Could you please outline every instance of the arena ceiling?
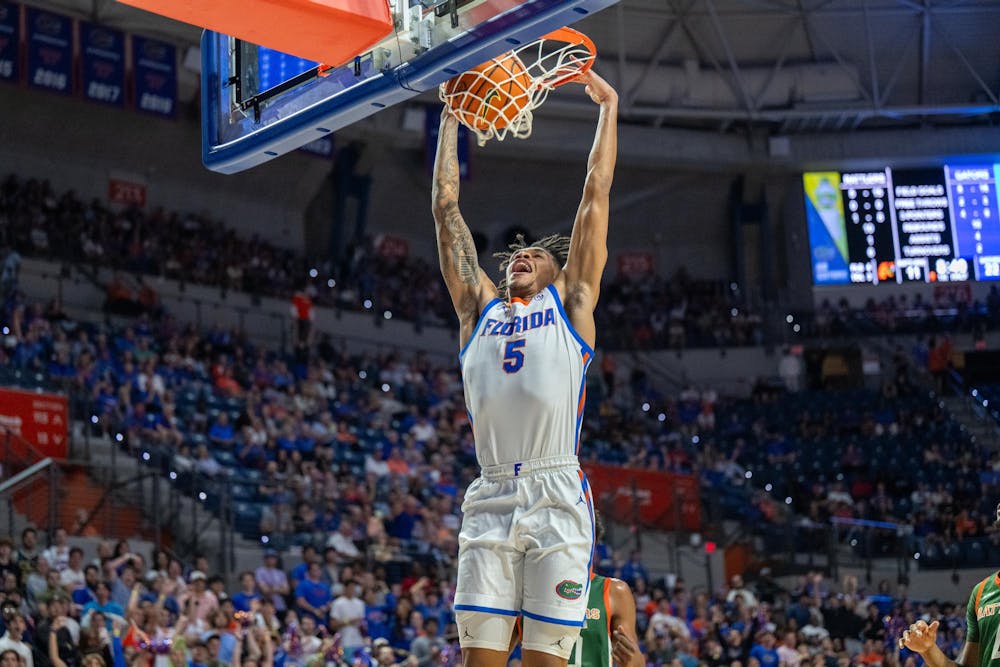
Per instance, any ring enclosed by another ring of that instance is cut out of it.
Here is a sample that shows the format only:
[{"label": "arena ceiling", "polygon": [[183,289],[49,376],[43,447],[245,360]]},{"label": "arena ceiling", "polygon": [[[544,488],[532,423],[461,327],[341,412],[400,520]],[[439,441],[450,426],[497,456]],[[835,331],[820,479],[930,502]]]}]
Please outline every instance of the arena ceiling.
[{"label": "arena ceiling", "polygon": [[[1000,118],[1000,0],[622,0],[619,4],[581,22],[577,27],[592,35],[600,50],[600,70],[620,89],[622,122],[636,125],[739,132],[755,127],[782,134],[846,131],[869,128],[996,124]],[[163,37],[195,48],[200,30],[142,12],[110,0],[50,0],[34,3],[133,31]],[[546,117],[577,118],[591,109],[579,91],[552,97],[546,107]],[[193,74],[187,94],[194,98]]]}]

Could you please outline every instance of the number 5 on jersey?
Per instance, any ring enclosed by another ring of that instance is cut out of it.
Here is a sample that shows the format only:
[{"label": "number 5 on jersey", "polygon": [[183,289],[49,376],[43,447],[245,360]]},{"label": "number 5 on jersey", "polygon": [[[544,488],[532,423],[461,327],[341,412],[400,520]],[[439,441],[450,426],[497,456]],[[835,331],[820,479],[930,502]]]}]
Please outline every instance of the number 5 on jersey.
[{"label": "number 5 on jersey", "polygon": [[519,371],[524,363],[524,353],[522,350],[526,343],[526,339],[517,339],[519,340],[508,341],[505,346],[502,367],[505,372],[510,373],[515,373]]}]

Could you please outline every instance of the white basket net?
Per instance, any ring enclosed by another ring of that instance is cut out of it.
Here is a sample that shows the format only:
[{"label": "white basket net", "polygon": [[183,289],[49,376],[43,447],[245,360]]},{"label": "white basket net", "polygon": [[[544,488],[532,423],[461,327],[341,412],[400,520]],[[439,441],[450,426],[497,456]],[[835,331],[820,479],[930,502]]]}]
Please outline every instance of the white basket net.
[{"label": "white basket net", "polygon": [[[589,39],[572,29],[563,28],[495,58],[441,85],[439,91],[440,99],[454,110],[459,121],[475,133],[480,146],[490,139],[501,141],[508,135],[522,139],[529,137],[532,131],[533,111],[544,103],[550,91],[570,81],[590,68],[596,55]],[[460,90],[449,90],[458,79],[467,84]]]}]

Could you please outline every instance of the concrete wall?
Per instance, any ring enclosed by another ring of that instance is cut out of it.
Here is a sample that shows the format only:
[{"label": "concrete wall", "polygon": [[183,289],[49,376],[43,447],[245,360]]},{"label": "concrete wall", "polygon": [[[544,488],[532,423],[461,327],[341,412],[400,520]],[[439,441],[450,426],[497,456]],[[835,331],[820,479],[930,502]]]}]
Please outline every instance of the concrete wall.
[{"label": "concrete wall", "polygon": [[[166,121],[10,86],[0,86],[0,172],[49,179],[58,193],[72,188],[85,197],[107,198],[109,173],[120,172],[148,182],[149,206],[179,211],[208,211],[245,235],[258,234],[269,240],[322,258],[333,217],[328,180],[332,162],[299,153],[284,156],[247,172],[225,177],[205,170],[200,161],[200,132],[197,118]],[[720,173],[696,173],[623,166],[617,171],[612,203],[611,251],[645,250],[653,252],[662,271],[672,271],[683,264],[696,277],[729,278],[730,247],[726,209],[731,176]],[[541,233],[569,232],[580,199],[586,164],[586,151],[557,164],[514,153],[493,151],[495,144],[484,148],[472,147],[471,179],[462,184],[461,203],[470,226],[490,237],[490,253],[500,248],[503,232],[515,223]],[[361,138],[371,145],[372,179],[368,232],[393,234],[410,240],[412,252],[432,259],[436,254],[430,206],[430,182],[422,141],[404,140],[365,130]],[[486,256],[483,266],[494,267],[493,258]]]},{"label": "concrete wall", "polygon": [[[615,271],[615,252],[640,250],[653,253],[660,271],[669,273],[684,265],[696,278],[729,278],[730,242],[726,209],[729,178],[716,174],[683,174],[632,169],[617,172],[611,202],[609,275]],[[581,196],[585,170],[585,158],[555,169],[549,165],[492,157],[484,151],[472,154],[472,178],[461,185],[461,208],[470,229],[486,234],[490,243],[481,264],[495,276],[496,266],[491,253],[504,248],[503,233],[513,225],[523,226],[539,235],[570,232]],[[373,176],[370,211],[370,231],[384,231],[409,239],[412,251],[430,258],[436,257],[430,202],[431,181],[424,168],[405,153],[397,160],[381,160]]]},{"label": "concrete wall", "polygon": [[[748,393],[756,379],[776,376],[777,366],[780,357],[776,351],[760,347],[726,349],[696,349],[681,351],[666,351],[644,352],[632,355],[630,361],[641,366],[655,377],[659,375],[674,384],[681,385],[691,384],[702,387],[711,386],[726,393],[744,395]],[[620,358],[627,356],[619,353]]]},{"label": "concrete wall", "polygon": [[[798,178],[803,168],[855,168],[877,163],[914,164],[952,154],[1000,151],[997,135],[982,128],[792,136],[788,156],[770,156],[763,141],[744,141],[735,135],[622,125],[619,164],[613,193],[610,244],[612,253],[638,249],[653,252],[662,273],[684,265],[696,278],[732,279],[734,250],[727,206],[730,185],[739,174],[747,175],[749,196],[761,189],[767,192],[773,236],[768,240],[749,235],[742,256],[748,261],[749,293],[755,293],[755,278],[766,267],[776,278],[781,302],[804,308],[813,301],[805,223]],[[329,186],[323,187],[332,162],[296,152],[232,177],[213,174],[201,166],[199,119],[191,116],[168,122],[127,111],[118,111],[18,87],[0,86],[0,171],[51,179],[57,190],[75,189],[85,196],[106,197],[108,174],[116,170],[147,181],[150,205],[184,211],[208,211],[236,229],[322,257],[332,216]],[[490,251],[496,250],[503,230],[516,223],[543,233],[569,230],[578,201],[593,129],[593,120],[547,122],[542,114],[530,141],[508,141],[471,149],[471,179],[462,185],[462,205],[471,227],[490,236]],[[336,143],[358,138],[373,147],[369,232],[396,234],[410,240],[413,253],[434,257],[425,141],[421,132],[401,129],[402,109],[393,108],[337,133]],[[892,291],[887,286],[881,290],[841,290],[832,294],[857,303]],[[816,292],[815,299],[830,298],[830,292]]]},{"label": "concrete wall", "polygon": [[[956,570],[910,570],[909,575],[908,598],[919,601],[936,599],[942,601],[948,601],[962,605],[966,604],[971,591],[985,576],[996,572],[996,568],[985,567]],[[874,591],[881,579],[889,581],[892,592],[898,592],[897,577],[895,567],[876,570],[872,572],[872,584],[865,587],[869,591]],[[850,568],[840,567],[841,577],[848,575],[856,576],[860,582],[865,583],[866,571],[862,568]],[[958,574],[958,583],[953,582],[953,574]]]},{"label": "concrete wall", "polygon": [[107,198],[109,174],[113,169],[147,181],[149,206],[178,211],[210,212],[246,234],[256,233],[279,245],[302,248],[302,208],[330,167],[328,162],[299,153],[231,177],[208,172],[201,164],[199,124],[192,119],[161,120],[129,111],[109,109],[74,100],[4,85],[0,87],[0,175],[11,173],[49,179],[57,192],[73,189],[86,198]]},{"label": "concrete wall", "polygon": [[[254,342],[276,348],[291,341],[291,321],[288,301],[266,297],[255,302],[247,293],[221,293],[219,289],[188,285],[182,290],[177,282],[169,280],[155,280],[152,284],[169,312],[183,322],[190,322],[205,327],[216,325],[244,330]],[[318,331],[330,334],[336,342],[343,341],[353,349],[392,349],[426,351],[440,358],[457,359],[458,345],[457,332],[438,327],[427,327],[418,334],[410,322],[382,319],[376,326],[374,314],[344,312],[339,316],[331,308],[317,308],[315,324]],[[60,295],[67,313],[72,317],[93,321],[103,319],[104,291],[76,272],[61,273],[59,265],[37,260],[26,260],[22,266],[20,284],[30,300],[44,302],[56,295]],[[110,277],[110,272],[103,271],[100,278],[103,282]]]},{"label": "concrete wall", "polygon": [[[291,340],[291,325],[288,302],[280,299],[265,298],[255,301],[247,294],[188,284],[182,289],[176,281],[155,279],[152,283],[169,312],[182,321],[208,327],[215,325],[242,329],[257,343],[276,348]],[[640,365],[666,388],[689,383],[701,386],[710,385],[732,393],[746,393],[757,378],[776,374],[778,356],[764,348],[735,348],[726,350],[706,349],[616,354],[620,374],[626,378],[634,365]],[[444,327],[427,326],[418,334],[409,322],[380,319],[376,325],[375,313],[344,312],[339,316],[330,308],[316,308],[316,326],[318,331],[329,334],[356,349],[387,348],[394,347],[404,350],[424,350],[443,360],[456,359],[459,344],[457,331]],[[68,315],[85,320],[101,320],[105,292],[75,270],[64,271],[57,263],[29,259],[24,261],[21,272],[21,285],[30,300],[44,302],[59,294]],[[100,281],[107,281],[110,271],[102,271]]]}]

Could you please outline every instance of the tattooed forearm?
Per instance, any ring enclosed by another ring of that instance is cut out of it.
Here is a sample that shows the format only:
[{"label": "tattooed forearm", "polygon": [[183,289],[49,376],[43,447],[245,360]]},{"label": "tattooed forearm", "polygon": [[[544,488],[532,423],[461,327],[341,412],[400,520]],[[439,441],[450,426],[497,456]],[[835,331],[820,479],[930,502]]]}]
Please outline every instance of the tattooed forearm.
[{"label": "tattooed forearm", "polygon": [[439,138],[435,164],[432,198],[436,210],[452,203],[457,203],[459,190],[460,174],[457,155],[457,121],[451,118],[444,117],[439,130]]},{"label": "tattooed forearm", "polygon": [[457,126],[455,119],[446,116],[442,119],[435,165],[432,196],[435,222],[442,270],[447,281],[455,285],[461,284],[473,288],[478,287],[481,273],[476,250],[471,234],[459,210],[458,197],[460,177],[456,146]]},{"label": "tattooed forearm", "polygon": [[461,223],[464,229],[457,234],[451,246],[451,251],[455,269],[458,276],[462,282],[472,286],[478,286],[480,270],[476,249],[471,235],[465,225]]}]

